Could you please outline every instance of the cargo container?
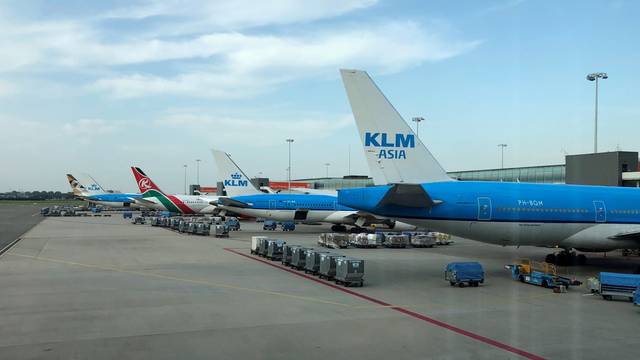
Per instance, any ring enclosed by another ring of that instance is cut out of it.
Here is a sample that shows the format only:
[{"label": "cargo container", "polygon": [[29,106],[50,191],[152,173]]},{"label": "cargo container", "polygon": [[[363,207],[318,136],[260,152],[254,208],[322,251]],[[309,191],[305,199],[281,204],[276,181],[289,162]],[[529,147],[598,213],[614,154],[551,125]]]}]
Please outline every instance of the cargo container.
[{"label": "cargo container", "polygon": [[231,232],[232,231],[239,231],[240,229],[240,223],[238,219],[234,217],[230,217],[226,219],[225,224]]},{"label": "cargo container", "polygon": [[293,251],[294,248],[300,247],[302,246],[297,245],[293,245],[285,244],[283,247],[283,252],[282,261],[281,259],[282,264],[289,266],[291,263]]},{"label": "cargo container", "polygon": [[400,234],[385,234],[385,240],[384,245],[385,247],[394,248],[406,248],[409,242],[409,237],[408,235]]},{"label": "cargo container", "polygon": [[221,238],[225,237],[229,237],[229,230],[227,226],[223,224],[219,224],[214,226],[214,237]]},{"label": "cargo container", "polygon": [[332,280],[335,276],[336,272],[336,259],[343,256],[338,254],[332,253],[326,252],[328,253],[321,253],[320,256],[320,267],[319,265],[318,275],[320,278],[324,278],[328,280]]},{"label": "cargo container", "polygon": [[614,296],[619,297],[625,297],[632,301],[633,301],[633,293],[640,285],[640,275],[636,274],[627,274],[619,273],[601,272],[599,276],[600,288],[600,295],[606,300],[612,300]]},{"label": "cargo container", "polygon": [[326,247],[331,248],[344,248],[348,247],[349,235],[342,233],[324,233],[319,235],[322,240],[323,238],[322,242]]},{"label": "cargo container", "polygon": [[413,235],[410,240],[410,244],[414,247],[421,248],[432,247],[436,244],[437,238],[434,233],[428,232],[430,233],[418,233]]},{"label": "cargo container", "polygon": [[485,273],[481,264],[477,262],[452,262],[447,265],[445,269],[445,280],[449,281],[450,285],[453,286],[457,285],[462,288],[466,283],[470,286],[477,287],[479,284],[484,283],[484,277]]},{"label": "cargo container", "polygon": [[198,223],[196,227],[195,234],[200,235],[206,236],[210,235],[210,224],[206,223]]},{"label": "cargo container", "polygon": [[364,268],[364,260],[347,257],[340,257],[336,259],[336,273],[334,279],[337,284],[343,284],[348,287],[352,285],[363,286]]},{"label": "cargo container", "polygon": [[188,227],[188,222],[185,220],[180,220],[178,223],[178,231],[181,233],[183,233],[187,231]]},{"label": "cargo container", "polygon": [[250,249],[251,254],[256,254],[258,253],[259,243],[260,239],[266,239],[269,237],[263,236],[252,236],[251,241],[251,251]]},{"label": "cargo container", "polygon": [[259,239],[258,242],[258,255],[264,257],[267,255],[268,248],[268,244],[269,238],[265,238],[263,239]]},{"label": "cargo container", "polygon": [[278,261],[282,260],[283,252],[283,247],[286,242],[282,240],[266,240],[267,244],[267,251],[266,258],[267,258],[274,261]]},{"label": "cargo container", "polygon": [[292,257],[291,261],[290,266],[296,269],[300,270],[304,269],[306,262],[306,252],[311,249],[309,248],[302,247],[292,248]]},{"label": "cargo container", "polygon": [[132,224],[137,224],[135,225],[141,224],[145,224],[145,218],[140,216],[136,216],[132,221]]},{"label": "cargo container", "polygon": [[133,217],[133,213],[129,211],[125,211],[124,213],[123,211],[123,218],[126,219],[132,219]]},{"label": "cargo container", "polygon": [[306,253],[305,265],[304,269],[305,273],[317,274],[319,270],[320,264],[320,255],[324,253],[328,253],[328,251],[317,250],[313,249],[309,249]]}]

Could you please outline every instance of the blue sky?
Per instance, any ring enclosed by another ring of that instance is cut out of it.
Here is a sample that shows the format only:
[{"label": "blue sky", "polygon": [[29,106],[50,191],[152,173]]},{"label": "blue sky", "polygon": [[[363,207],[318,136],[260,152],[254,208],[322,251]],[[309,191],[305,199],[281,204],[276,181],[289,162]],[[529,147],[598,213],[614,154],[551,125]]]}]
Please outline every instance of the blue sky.
[{"label": "blue sky", "polygon": [[565,155],[592,151],[594,85],[584,79],[588,72],[605,71],[611,77],[600,85],[600,150],[639,150],[635,134],[640,132],[636,85],[640,83],[637,15],[640,5],[634,1],[390,1],[380,0],[270,1],[55,1],[0,2],[0,124],[3,130],[0,191],[42,189],[68,190],[64,174],[88,172],[108,187],[130,192],[136,188],[128,166],[139,165],[166,191],[179,192],[183,186],[183,164],[188,164],[189,183],[195,181],[195,159],[201,159],[201,184],[214,184],[217,176],[209,149],[215,147],[229,152],[248,174],[286,179],[287,155],[286,138],[293,137],[293,177],[323,177],[327,161],[333,176],[346,174],[348,150],[351,146],[352,173],[368,173],[348,103],[339,76],[338,68],[357,68],[367,70],[405,118],[424,116],[420,136],[448,171],[499,167],[499,143],[507,143],[505,166],[562,163]]}]

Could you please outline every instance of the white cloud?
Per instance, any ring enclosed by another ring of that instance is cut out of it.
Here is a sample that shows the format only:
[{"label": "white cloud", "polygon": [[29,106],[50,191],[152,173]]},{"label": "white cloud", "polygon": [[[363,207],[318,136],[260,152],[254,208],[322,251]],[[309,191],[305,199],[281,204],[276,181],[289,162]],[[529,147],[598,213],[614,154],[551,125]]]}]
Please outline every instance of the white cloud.
[{"label": "white cloud", "polygon": [[102,119],[91,119],[86,118],[73,121],[62,124],[62,129],[65,134],[72,137],[84,144],[89,142],[97,137],[116,132],[120,127],[119,123],[114,121],[106,121]]},{"label": "white cloud", "polygon": [[6,81],[0,80],[0,97],[6,96],[14,94],[16,90],[14,85]]},{"label": "white cloud", "polygon": [[[290,80],[312,77],[322,74],[337,74],[337,69],[343,67],[362,67],[374,71],[393,72],[427,61],[437,61],[459,55],[476,47],[479,41],[458,41],[449,39],[443,34],[428,31],[414,22],[393,22],[382,24],[373,24],[357,29],[347,29],[304,36],[279,37],[267,35],[247,35],[236,33],[215,34],[204,36],[178,46],[174,44],[167,46],[167,50],[153,49],[165,56],[197,56],[219,56],[207,65],[195,71],[186,72],[172,77],[143,74],[121,75],[100,79],[93,85],[97,89],[108,91],[117,97],[134,97],[158,94],[186,95],[199,97],[230,98],[251,96]],[[137,56],[144,56],[144,47],[140,47]],[[160,48],[167,44],[157,43]]]},{"label": "white cloud", "polygon": [[253,118],[240,118],[224,116],[206,115],[189,112],[177,112],[155,122],[158,125],[190,131],[214,146],[237,145],[240,140],[249,147],[261,147],[270,146],[282,143],[283,139],[287,137],[292,137],[298,140],[321,139],[329,137],[338,131],[354,124],[352,115],[326,116],[320,119],[316,116],[274,120]]},{"label": "white cloud", "polygon": [[375,5],[378,0],[272,0],[268,1],[240,0],[192,1],[188,3],[174,0],[159,0],[157,1],[148,1],[132,6],[115,9],[104,14],[103,18],[131,19],[138,20],[159,17],[178,18],[189,19],[189,21],[172,21],[162,26],[164,33],[177,33],[209,31],[219,29],[239,29],[259,26],[289,24],[332,18],[360,9]]}]

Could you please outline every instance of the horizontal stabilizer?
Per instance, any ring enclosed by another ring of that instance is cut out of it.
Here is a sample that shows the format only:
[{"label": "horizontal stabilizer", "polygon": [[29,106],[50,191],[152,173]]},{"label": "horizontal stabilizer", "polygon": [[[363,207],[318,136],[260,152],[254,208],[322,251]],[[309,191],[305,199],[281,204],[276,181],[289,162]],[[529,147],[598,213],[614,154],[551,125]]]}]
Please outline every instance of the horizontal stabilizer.
[{"label": "horizontal stabilizer", "polygon": [[421,185],[417,184],[394,184],[387,192],[377,205],[379,207],[387,205],[391,205],[403,207],[422,208],[430,208],[442,202],[432,200],[431,198]]},{"label": "horizontal stabilizer", "polygon": [[157,205],[152,201],[150,201],[143,198],[128,198],[132,201],[140,205],[146,206],[150,206]]}]

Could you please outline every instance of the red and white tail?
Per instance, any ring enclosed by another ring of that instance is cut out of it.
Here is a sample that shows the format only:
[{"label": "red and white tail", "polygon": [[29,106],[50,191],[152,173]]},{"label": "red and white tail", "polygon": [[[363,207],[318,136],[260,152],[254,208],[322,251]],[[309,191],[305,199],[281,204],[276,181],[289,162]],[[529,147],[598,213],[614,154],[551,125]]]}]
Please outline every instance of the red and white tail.
[{"label": "red and white tail", "polygon": [[131,166],[131,168],[140,192],[144,194],[147,190],[155,190],[161,193],[163,193],[151,179],[138,167]]}]

